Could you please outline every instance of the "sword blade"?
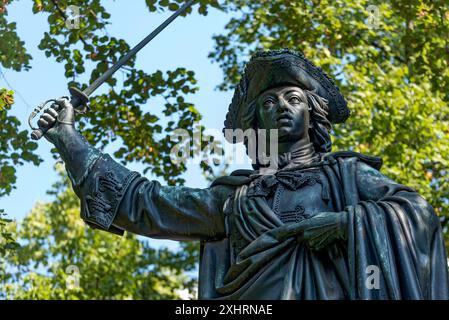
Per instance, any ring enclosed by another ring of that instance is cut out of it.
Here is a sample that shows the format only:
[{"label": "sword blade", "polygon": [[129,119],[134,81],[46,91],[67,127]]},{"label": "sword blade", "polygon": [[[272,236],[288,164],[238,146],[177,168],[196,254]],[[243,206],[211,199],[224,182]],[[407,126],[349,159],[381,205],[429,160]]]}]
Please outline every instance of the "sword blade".
[{"label": "sword blade", "polygon": [[189,0],[152,32],[125,55],[121,58],[110,68],[102,75],[90,84],[87,88],[82,91],[84,95],[89,96],[99,87],[107,80],[119,69],[124,65],[138,52],[164,29],[175,19],[181,14],[185,12],[196,0]]},{"label": "sword blade", "polygon": [[[127,63],[131,58],[163,30],[175,19],[181,14],[185,12],[196,0],[189,0],[145,38],[133,48],[124,56],[121,58],[101,76],[92,82],[85,90],[81,91],[73,87],[69,88],[71,96],[71,104],[76,109],[82,106],[85,106],[88,101],[89,96],[108,79],[121,67]],[[33,127],[31,123],[34,117],[45,107],[45,104],[38,106],[30,115],[28,119],[28,123],[33,130],[30,137],[34,140],[38,140],[47,132],[49,128],[43,129]]]}]

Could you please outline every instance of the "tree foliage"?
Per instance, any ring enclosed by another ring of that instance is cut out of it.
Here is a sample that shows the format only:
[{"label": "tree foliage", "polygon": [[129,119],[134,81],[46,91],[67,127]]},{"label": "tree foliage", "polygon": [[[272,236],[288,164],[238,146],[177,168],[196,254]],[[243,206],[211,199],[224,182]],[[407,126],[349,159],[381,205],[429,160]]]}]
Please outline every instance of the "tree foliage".
[{"label": "tree foliage", "polygon": [[[16,170],[17,166],[22,165],[26,162],[31,162],[36,165],[40,163],[40,158],[32,152],[38,147],[36,143],[29,140],[28,134],[28,130],[19,131],[20,122],[17,118],[8,114],[9,111],[14,102],[13,97],[13,92],[5,89],[0,89],[0,135],[2,138],[0,141],[0,197],[7,195],[11,192],[16,181]],[[2,137],[7,137],[6,139]]]},{"label": "tree foliage", "polygon": [[[16,181],[16,167],[26,162],[31,162],[37,165],[40,161],[39,157],[32,152],[38,147],[36,143],[29,141],[27,131],[19,131],[20,121],[15,117],[10,115],[10,111],[14,102],[13,92],[4,88],[0,88],[0,137],[3,137],[0,141],[0,197],[7,195],[11,192]],[[0,66],[4,68],[9,68],[18,71],[24,71],[29,69],[31,56],[25,52],[24,43],[20,39],[16,32],[16,23],[7,21],[7,5],[12,1],[4,0],[0,5]],[[0,67],[0,74],[3,75]]]},{"label": "tree foliage", "polygon": [[[36,143],[28,141],[28,131],[19,131],[20,122],[17,118],[8,114],[14,102],[13,97],[13,92],[5,89],[0,89],[0,137],[3,137],[0,140],[0,198],[6,195],[10,194],[16,183],[16,170],[17,166],[22,165],[26,162],[31,162],[37,165],[41,159],[33,152],[37,147]],[[0,257],[17,248],[17,244],[7,230],[10,221],[7,217],[3,209],[0,208]]]},{"label": "tree foliage", "polygon": [[[11,115],[10,111],[14,102],[14,92],[5,88],[0,88],[0,193],[0,198],[6,195],[10,194],[16,183],[16,168],[26,162],[31,162],[37,165],[42,160],[33,152],[36,148],[37,144],[28,140],[28,131],[19,131],[20,122],[17,118]],[[31,56],[26,53],[23,41],[21,41],[16,32],[16,24],[13,22],[8,22],[6,18],[6,7],[10,1],[4,0],[0,5],[0,66],[18,71],[30,69],[29,63]],[[10,221],[0,207],[0,256],[5,255],[18,246],[7,230]],[[0,74],[3,74],[0,67]]]},{"label": "tree foliage", "polygon": [[16,71],[29,70],[31,57],[25,50],[24,43],[17,34],[16,29],[16,23],[7,21],[7,7],[11,2],[13,0],[3,0],[0,4],[0,64],[5,68],[12,69]]}]

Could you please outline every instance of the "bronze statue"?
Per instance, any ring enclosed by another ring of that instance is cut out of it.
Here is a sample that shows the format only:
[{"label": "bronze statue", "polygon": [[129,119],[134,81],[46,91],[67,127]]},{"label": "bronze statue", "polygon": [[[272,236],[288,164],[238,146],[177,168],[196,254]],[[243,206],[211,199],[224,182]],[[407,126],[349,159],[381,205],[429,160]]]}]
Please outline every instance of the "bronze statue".
[{"label": "bronze statue", "polygon": [[[447,299],[449,293],[446,256],[440,223],[432,207],[411,188],[399,184],[380,173],[382,159],[352,152],[331,152],[330,124],[346,121],[349,113],[345,100],[331,79],[302,55],[289,49],[256,53],[248,64],[236,90],[225,121],[225,130],[278,129],[278,154],[268,165],[255,159],[254,170],[237,170],[230,175],[216,180],[206,189],[161,186],[158,181],[151,181],[117,163],[110,156],[92,148],[75,128],[73,106],[65,99],[56,100],[60,107],[47,110],[38,123],[46,138],[55,145],[64,161],[75,191],[81,201],[81,216],[89,226],[122,235],[124,231],[155,238],[202,241],[199,277],[199,299]],[[274,162],[277,170],[263,170]],[[240,142],[233,138],[230,142]]]}]

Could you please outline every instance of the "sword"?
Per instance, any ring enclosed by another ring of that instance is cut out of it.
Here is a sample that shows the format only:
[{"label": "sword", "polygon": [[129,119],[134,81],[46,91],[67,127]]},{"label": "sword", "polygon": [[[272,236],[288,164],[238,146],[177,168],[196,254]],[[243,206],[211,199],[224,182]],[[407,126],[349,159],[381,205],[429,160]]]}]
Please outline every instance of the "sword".
[{"label": "sword", "polygon": [[[75,109],[85,106],[89,100],[89,96],[108,79],[120,68],[125,64],[164,29],[175,19],[181,14],[185,12],[196,0],[189,0],[159,26],[119,60],[101,76],[91,83],[87,88],[82,91],[74,87],[69,88],[69,92],[71,96],[71,100],[70,102]],[[49,102],[56,102],[52,99],[45,102],[36,107],[29,117],[28,122],[32,130],[31,137],[34,140],[39,140],[46,132],[49,128],[43,130],[32,125],[32,121],[45,107]]]}]

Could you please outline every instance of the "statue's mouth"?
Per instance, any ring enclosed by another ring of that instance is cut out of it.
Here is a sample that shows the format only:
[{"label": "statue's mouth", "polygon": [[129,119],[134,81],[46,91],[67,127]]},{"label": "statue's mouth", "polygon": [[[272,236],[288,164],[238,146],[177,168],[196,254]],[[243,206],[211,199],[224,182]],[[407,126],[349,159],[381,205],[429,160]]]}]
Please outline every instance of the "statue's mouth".
[{"label": "statue's mouth", "polygon": [[280,122],[284,122],[293,121],[293,119],[291,115],[287,113],[284,113],[277,117],[276,121],[280,123]]}]

